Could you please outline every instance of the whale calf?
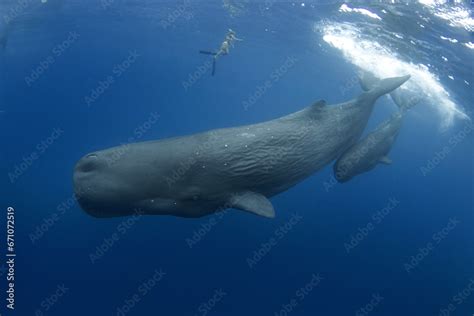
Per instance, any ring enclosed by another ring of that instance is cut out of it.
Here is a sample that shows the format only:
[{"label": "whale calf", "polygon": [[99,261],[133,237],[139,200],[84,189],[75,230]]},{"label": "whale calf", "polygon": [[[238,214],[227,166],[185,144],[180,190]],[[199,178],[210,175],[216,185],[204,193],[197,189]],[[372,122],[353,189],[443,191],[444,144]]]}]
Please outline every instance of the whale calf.
[{"label": "whale calf", "polygon": [[[419,98],[414,98],[408,99],[397,89],[390,94],[393,100],[400,110],[395,113],[387,120],[383,122],[372,132],[348,149],[336,162],[333,167],[335,178],[341,183],[346,182],[358,175],[370,171],[379,164],[392,164],[391,159],[387,156],[396,140],[402,125],[403,117],[409,109],[419,102]],[[362,86],[368,89],[366,82]]]},{"label": "whale calf", "polygon": [[74,189],[79,205],[89,214],[96,217],[110,217],[134,215],[139,209],[141,214],[160,215],[171,215],[183,217],[201,217],[226,208],[234,208],[271,218],[275,216],[274,208],[268,198],[286,190],[322,168],[337,158],[358,140],[366,126],[376,100],[381,96],[392,91],[408,80],[409,76],[381,79],[372,88],[350,101],[330,106],[321,100],[299,111],[277,119],[251,125],[213,130],[187,136],[123,145],[87,154],[76,163],[73,176]]}]

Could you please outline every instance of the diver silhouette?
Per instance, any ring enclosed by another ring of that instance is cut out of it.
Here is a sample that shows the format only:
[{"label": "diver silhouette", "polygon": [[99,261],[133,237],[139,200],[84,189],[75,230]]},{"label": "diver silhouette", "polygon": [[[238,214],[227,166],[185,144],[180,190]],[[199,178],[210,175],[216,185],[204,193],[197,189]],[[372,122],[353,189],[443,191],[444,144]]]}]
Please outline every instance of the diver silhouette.
[{"label": "diver silhouette", "polygon": [[231,29],[229,29],[224,40],[221,45],[218,51],[217,52],[205,51],[201,50],[200,52],[201,54],[212,55],[213,57],[212,76],[214,76],[216,67],[216,62],[219,57],[230,54],[229,53],[230,49],[231,46],[233,49],[235,41],[243,41],[243,40],[236,37],[236,33]]}]

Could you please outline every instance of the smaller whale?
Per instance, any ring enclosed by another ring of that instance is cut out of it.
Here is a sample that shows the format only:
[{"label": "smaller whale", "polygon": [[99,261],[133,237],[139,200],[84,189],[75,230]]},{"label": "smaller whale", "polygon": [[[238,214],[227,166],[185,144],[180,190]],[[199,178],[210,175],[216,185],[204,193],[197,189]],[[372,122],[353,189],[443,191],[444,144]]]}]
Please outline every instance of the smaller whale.
[{"label": "smaller whale", "polygon": [[[343,183],[348,181],[358,175],[369,171],[376,167],[379,163],[388,165],[392,163],[391,159],[387,156],[396,140],[402,124],[403,118],[407,111],[420,101],[418,97],[407,98],[398,90],[393,91],[390,95],[397,106],[399,110],[391,116],[392,117],[382,123],[372,132],[348,149],[336,162],[333,168],[335,177],[339,183]],[[372,80],[366,77],[361,79],[361,85],[366,92],[370,88]]]}]

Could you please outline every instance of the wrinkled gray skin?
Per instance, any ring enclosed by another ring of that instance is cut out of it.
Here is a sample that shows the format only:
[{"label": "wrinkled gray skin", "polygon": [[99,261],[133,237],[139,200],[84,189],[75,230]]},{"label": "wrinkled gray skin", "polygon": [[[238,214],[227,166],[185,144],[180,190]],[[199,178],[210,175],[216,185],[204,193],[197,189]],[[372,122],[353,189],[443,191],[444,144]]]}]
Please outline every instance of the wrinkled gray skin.
[{"label": "wrinkled gray skin", "polygon": [[[348,102],[327,107],[319,102],[300,111],[271,121],[240,127],[220,129],[182,137],[125,145],[91,153],[83,157],[76,165],[73,178],[75,191],[80,205],[88,213],[97,217],[108,217],[132,215],[139,209],[142,214],[169,215],[188,217],[200,217],[226,208],[233,207],[268,217],[273,217],[274,213],[268,198],[286,190],[323,167],[338,157],[358,140],[368,121],[377,98],[403,84],[410,76],[384,79],[373,89]],[[260,205],[266,210],[259,214]],[[181,175],[171,180],[176,172]],[[235,196],[242,197],[237,202]]]},{"label": "wrinkled gray skin", "polygon": [[334,175],[339,182],[347,182],[355,176],[373,169],[380,163],[387,164],[391,164],[387,156],[398,136],[402,123],[403,114],[400,111],[392,115],[390,119],[383,122],[373,131],[346,151],[337,161],[334,166]]}]

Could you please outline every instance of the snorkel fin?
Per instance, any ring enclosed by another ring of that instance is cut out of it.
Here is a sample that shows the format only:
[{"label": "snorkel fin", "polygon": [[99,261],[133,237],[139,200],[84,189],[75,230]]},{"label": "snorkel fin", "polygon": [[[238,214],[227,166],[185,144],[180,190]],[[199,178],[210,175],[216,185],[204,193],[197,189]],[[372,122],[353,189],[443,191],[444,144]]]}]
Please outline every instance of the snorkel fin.
[{"label": "snorkel fin", "polygon": [[212,69],[212,76],[216,75],[215,74],[216,64],[216,57],[218,54],[213,52],[200,50],[199,53],[201,54],[210,55],[214,56],[213,60]]},{"label": "snorkel fin", "polygon": [[214,57],[213,61],[212,74],[213,77],[215,74],[216,64],[216,60]]},{"label": "snorkel fin", "polygon": [[200,54],[211,55],[215,56],[218,54],[213,52],[200,50],[199,52]]}]

